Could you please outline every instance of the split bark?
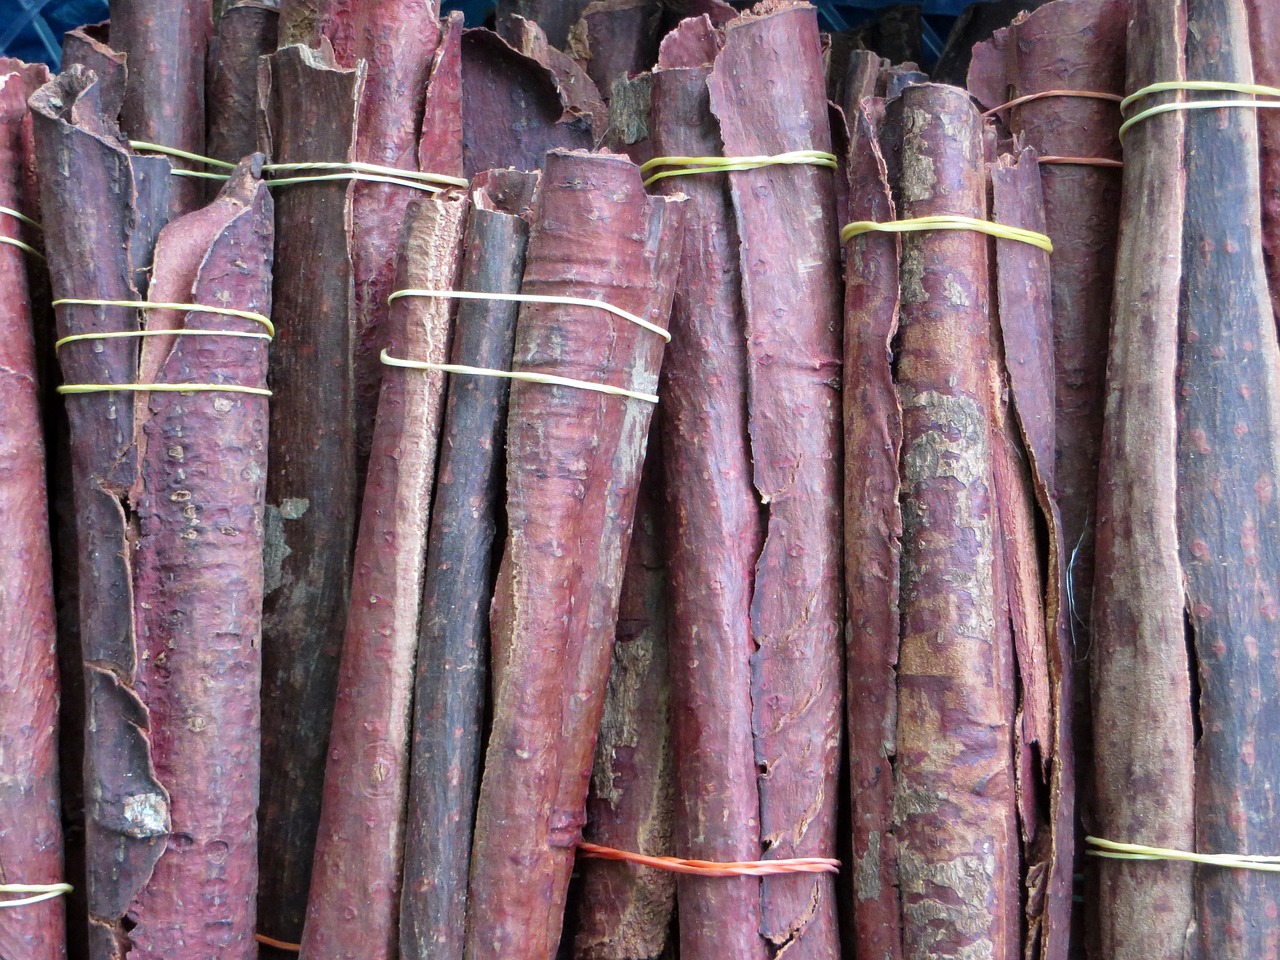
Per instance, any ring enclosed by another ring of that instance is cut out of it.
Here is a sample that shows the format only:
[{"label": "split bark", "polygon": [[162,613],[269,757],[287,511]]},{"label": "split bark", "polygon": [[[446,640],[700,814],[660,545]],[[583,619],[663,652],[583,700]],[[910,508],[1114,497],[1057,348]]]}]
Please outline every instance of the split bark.
[{"label": "split bark", "polygon": [[277,49],[278,3],[273,0],[233,0],[218,17],[210,44],[207,71],[207,156],[229,162],[236,162],[256,150],[258,145],[258,60]]}]

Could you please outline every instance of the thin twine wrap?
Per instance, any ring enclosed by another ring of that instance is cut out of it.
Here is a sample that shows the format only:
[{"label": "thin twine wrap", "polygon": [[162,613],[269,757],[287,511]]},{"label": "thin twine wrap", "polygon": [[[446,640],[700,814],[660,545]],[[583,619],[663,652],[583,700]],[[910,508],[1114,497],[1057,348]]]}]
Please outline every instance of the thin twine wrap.
[{"label": "thin twine wrap", "polygon": [[[280,186],[320,181],[361,181],[385,183],[407,187],[431,193],[438,193],[449,187],[465,187],[470,183],[466,179],[444,175],[354,161],[350,162],[321,162],[267,163],[262,166],[263,173],[323,171],[312,175],[267,178],[263,181],[269,186]],[[130,140],[130,147],[139,151],[163,154],[227,170],[235,170],[235,164],[150,142]],[[170,171],[172,175],[218,180],[229,180],[229,174],[175,168]]]},{"label": "thin twine wrap", "polygon": [[1038,162],[1043,165],[1080,165],[1113,168],[1123,168],[1123,161],[1109,158],[1083,157],[1051,155],[1038,156]]},{"label": "thin twine wrap", "polygon": [[652,856],[615,849],[586,842],[579,842],[576,849],[585,857],[615,861],[628,862],[676,873],[713,878],[726,878],[748,876],[765,876],[804,873],[838,873],[840,868],[839,860],[824,858],[801,858],[732,862],[722,862],[688,859],[666,856]]},{"label": "thin twine wrap", "polygon": [[660,167],[673,167],[678,169],[665,170],[647,177],[642,183],[646,187],[665,178],[705,173],[718,173],[756,169],[776,165],[815,165],[837,170],[838,166],[836,155],[828,152],[815,150],[797,150],[770,156],[732,157],[704,157],[670,156],[651,159],[640,166],[642,176]]},{"label": "thin twine wrap", "polygon": [[855,236],[873,232],[901,233],[938,230],[971,230],[995,237],[1029,244],[1049,253],[1053,253],[1053,243],[1047,235],[1031,230],[960,215],[936,215],[889,222],[857,221],[847,224],[841,231],[841,242],[847,242]]},{"label": "thin twine wrap", "polygon": [[1015,98],[1000,105],[983,112],[982,117],[988,117],[1038,99],[1064,97],[1106,100],[1120,103],[1123,99],[1120,95],[1108,92],[1062,89],[1052,89]]},{"label": "thin twine wrap", "polygon": [[1101,858],[1136,861],[1168,861],[1187,862],[1200,865],[1265,872],[1280,873],[1280,857],[1227,854],[1203,854],[1145,845],[1115,842],[1088,835],[1086,842],[1090,847],[1087,852],[1090,856]]},{"label": "thin twine wrap", "polygon": [[[266,332],[222,331],[199,329],[179,329],[112,331],[69,335],[56,341],[54,345],[55,352],[67,344],[84,341],[162,336],[222,336],[266,340],[273,339],[275,329],[271,319],[260,313],[210,305],[183,303],[113,300],[90,298],[63,298],[52,301],[54,305],[114,306],[141,309],[169,309],[220,314],[256,321],[266,327]],[[178,383],[153,384],[67,384],[56,387],[56,393],[64,395],[80,395],[105,392],[167,392],[186,393],[209,392],[229,392],[271,397],[270,389],[230,384]]]},{"label": "thin twine wrap", "polygon": [[53,899],[71,892],[74,888],[69,884],[65,883],[43,884],[30,884],[12,883],[10,884],[0,884],[0,895],[13,894],[34,894],[30,896],[10,900],[0,899],[0,909],[20,907]]},{"label": "thin twine wrap", "polygon": [[1170,102],[1147,108],[1126,120],[1119,129],[1120,138],[1136,123],[1154,116],[1175,111],[1227,108],[1248,108],[1253,109],[1280,108],[1280,88],[1248,83],[1209,81],[1163,81],[1148,85],[1127,96],[1121,102],[1122,113],[1132,104],[1145,97],[1164,92],[1188,91],[1197,92],[1228,92],[1255,96],[1279,98],[1272,101],[1246,100],[1210,100]]},{"label": "thin twine wrap", "polygon": [[[42,253],[32,246],[19,239],[0,235],[0,244],[10,245],[42,260],[45,259]],[[16,210],[5,206],[0,206],[0,214],[9,216],[37,230],[42,230],[41,226],[38,222]]]},{"label": "thin twine wrap", "polygon": [[414,289],[397,290],[388,297],[388,305],[399,298],[414,297],[483,300],[496,300],[523,303],[557,304],[598,308],[636,324],[670,342],[671,334],[660,326],[621,308],[601,300],[585,298],[509,293],[483,293],[464,291],[425,289]]},{"label": "thin twine wrap", "polygon": [[659,402],[659,396],[635,391],[602,383],[578,380],[554,375],[531,372],[506,371],[462,365],[406,360],[391,356],[384,348],[380,355],[380,360],[385,365],[409,369],[501,378],[546,385],[568,387],[644,401],[655,404]]},{"label": "thin twine wrap", "polygon": [[262,934],[255,934],[254,938],[256,942],[270,947],[288,952],[300,953],[302,945],[279,940]]}]

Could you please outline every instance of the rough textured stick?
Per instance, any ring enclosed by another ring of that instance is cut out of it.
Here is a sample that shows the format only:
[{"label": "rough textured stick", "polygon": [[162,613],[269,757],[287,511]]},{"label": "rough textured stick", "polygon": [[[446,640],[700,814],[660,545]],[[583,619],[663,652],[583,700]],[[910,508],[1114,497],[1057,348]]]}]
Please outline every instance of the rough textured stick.
[{"label": "rough textured stick", "polygon": [[[1176,464],[1175,381],[1185,173],[1182,165],[1185,113],[1173,112],[1143,120],[1126,138],[1124,181],[1099,486],[1092,661],[1096,811],[1102,837],[1184,850],[1194,843],[1193,727],[1183,588],[1176,524]],[[1192,919],[1192,869],[1185,864],[1105,860],[1097,867],[1098,955],[1117,960],[1172,960],[1182,958]],[[1127,52],[1127,88],[1136,90],[1155,81],[1185,79],[1182,46],[1186,33],[1185,6],[1175,0],[1131,0]],[[1167,93],[1148,102],[1167,102]]]},{"label": "rough textured stick", "polygon": [[[858,955],[897,960],[903,956],[897,861],[897,841],[893,812],[897,714],[897,666],[899,633],[899,572],[902,526],[898,497],[902,424],[891,359],[891,344],[897,330],[899,291],[899,241],[890,234],[867,233],[850,241],[846,262],[844,362],[844,410],[845,450],[857,452],[844,458],[847,714],[852,795],[854,907],[854,939]],[[897,219],[875,119],[860,106],[852,116],[852,144],[849,154],[850,218],[886,222]]]},{"label": "rough textured stick", "polygon": [[[79,562],[81,640],[85,682],[85,812],[89,951],[94,960],[121,958],[128,942],[121,920],[134,896],[147,882],[169,831],[168,795],[153,770],[146,711],[138,692],[130,540],[137,531],[125,498],[137,475],[131,394],[97,393],[68,398]],[[137,262],[150,264],[152,233],[131,227],[162,218],[168,205],[164,192],[139,189],[143,170],[167,186],[167,163],[129,156],[103,106],[93,75],[76,64],[31,96],[41,188],[41,216],[54,296],[137,300],[148,275],[135,269]],[[137,340],[127,338],[103,341],[101,351],[68,351],[60,358],[65,381],[74,383],[131,382],[136,370]],[[135,329],[139,317],[129,309],[74,306],[59,308],[58,335]]]},{"label": "rough textured stick", "polygon": [[123,101],[125,89],[125,55],[111,48],[108,43],[108,23],[89,25],[68,32],[63,36],[62,59],[62,70],[66,71],[75,64],[80,64],[94,72],[98,81],[100,99],[104,116],[112,118],[118,118]]},{"label": "rough textured stick", "polygon": [[[516,381],[512,385],[508,426],[507,508],[509,528],[491,616],[497,675],[492,727],[479,799],[471,868],[466,951],[467,959],[552,960],[558,943],[567,887],[582,823],[595,734],[590,713],[603,701],[626,547],[652,405],[639,400]],[[530,242],[522,293],[597,297],[663,325],[669,314],[682,212],[677,202],[646,197],[635,164],[617,155],[554,151],[547,158],[543,189]],[[653,392],[665,343],[657,334],[593,308],[529,304],[520,311],[513,364],[517,370],[534,370]],[[585,677],[583,646],[603,652],[604,664],[596,677]]]},{"label": "rough textured stick", "polygon": [[[672,811],[668,661],[668,595],[661,502],[661,453],[651,436],[619,603],[618,625],[588,804],[587,840],[605,846],[652,855],[671,854]],[[577,865],[582,877],[573,955],[580,960],[654,960],[663,956],[669,939],[677,883],[674,873],[588,858]]]},{"label": "rough textured stick", "polygon": [[[1195,754],[1195,849],[1215,853],[1250,853],[1274,846],[1278,796],[1270,772],[1280,758],[1280,694],[1276,689],[1280,639],[1280,545],[1274,535],[1280,524],[1275,488],[1280,462],[1280,357],[1263,256],[1259,192],[1257,110],[1190,111],[1186,119],[1186,201],[1182,238],[1183,276],[1177,348],[1177,522],[1189,625],[1199,682],[1196,708],[1201,731]],[[1280,933],[1265,919],[1280,912],[1280,877],[1252,871],[1206,869],[1196,874],[1196,915],[1200,956],[1236,960],[1280,957]],[[1212,81],[1251,82],[1249,27],[1243,0],[1192,0],[1188,4],[1187,75]]]},{"label": "rough textured stick", "polygon": [[[110,45],[125,55],[127,62],[127,78],[120,123],[125,136],[205,155],[205,78],[206,54],[212,30],[212,0],[179,0],[159,4],[149,0],[116,0],[111,4]],[[203,192],[199,179],[179,177],[170,192],[170,212],[175,216],[198,206]]]},{"label": "rough textured stick", "polygon": [[[747,412],[747,351],[734,220],[725,178],[698,176],[659,180],[658,191],[687,195],[682,267],[672,313],[673,348],[664,369],[659,417],[663,439],[671,602],[672,743],[675,785],[673,851],[677,856],[724,861],[755,860],[761,856],[759,805],[751,721],[751,601],[755,565],[763,540],[761,517],[751,481]],[[662,155],[722,155],[723,149],[710,107],[706,82],[717,47],[711,22],[705,18],[687,21],[665,39],[658,69],[653,73],[651,123],[653,150]],[[709,960],[729,955],[747,960],[763,960],[767,952],[761,935],[758,878],[711,879],[678,876],[680,955],[688,960]]]},{"label": "rough textured stick", "polygon": [[215,25],[210,45],[207,69],[207,120],[206,155],[229,162],[236,162],[257,149],[258,139],[257,88],[258,58],[276,50],[279,14],[277,0],[234,0],[221,13]]},{"label": "rough textured stick", "polygon": [[655,0],[594,0],[584,9],[581,17],[570,31],[569,50],[582,65],[606,101],[610,99],[613,82],[619,78],[642,72],[654,64],[658,51],[657,27],[660,17],[660,4]]},{"label": "rough textured stick", "polygon": [[[130,495],[139,516],[134,591],[140,657],[137,687],[148,710],[156,775],[170,793],[171,834],[149,880],[128,907],[130,958],[256,958],[254,935],[257,854],[263,518],[267,455],[267,398],[237,393],[141,394],[134,410],[140,477]],[[269,194],[248,164],[240,166],[212,205],[169,223],[157,241],[151,300],[208,303],[270,315],[273,220]],[[140,382],[266,385],[267,347],[264,341],[230,337],[152,337],[143,342],[138,375]],[[156,310],[146,317],[149,329],[178,328],[258,332],[256,321],[210,313]]]},{"label": "rough textured stick", "polygon": [[464,175],[469,177],[482,170],[507,166],[529,170],[540,169],[547,150],[558,148],[591,148],[596,136],[588,116],[571,109],[572,100],[562,90],[554,74],[536,60],[513,49],[498,35],[488,30],[466,30],[462,39],[463,129]]},{"label": "rough textured stick", "polygon": [[[509,381],[496,377],[455,376],[449,384],[423,590],[414,696],[413,736],[400,920],[400,960],[462,960],[465,933],[467,877],[480,772],[487,679],[488,613],[492,591],[494,541],[497,534]],[[476,292],[519,293],[537,174],[509,171],[484,172],[473,179],[472,202],[459,288]],[[459,300],[450,363],[498,370],[510,370],[518,306],[509,302]]]},{"label": "rough textured stick", "polygon": [[496,19],[499,32],[513,44],[519,28],[514,21],[515,16],[537,23],[552,46],[562,49],[567,47],[570,30],[592,0],[502,0],[497,4]]},{"label": "rough textured stick", "polygon": [[[260,813],[260,871],[259,908],[261,933],[297,943],[303,926],[342,637],[345,624],[357,511],[353,425],[352,334],[349,316],[351,277],[344,220],[343,183],[278,187],[274,306],[277,335],[272,351],[271,430],[273,453],[268,465],[263,646],[263,777]],[[278,162],[349,159],[362,68],[340,70],[323,44],[319,51],[292,45],[271,56],[261,96],[274,157]]]},{"label": "rough textured stick", "polygon": [[[58,762],[59,679],[53,568],[37,356],[28,270],[38,261],[19,247],[0,245],[0,351],[0,406],[6,412],[0,428],[0,524],[6,532],[0,552],[0,808],[5,812],[0,828],[0,883],[56,883],[64,881]],[[37,197],[30,195],[24,182],[31,153],[31,122],[26,100],[48,71],[8,61],[0,63],[0,205],[35,215]],[[61,898],[0,911],[0,956],[60,960],[66,956],[65,909]],[[20,239],[39,249],[39,234],[8,215],[0,216],[0,236]]]},{"label": "rough textured stick", "polygon": [[[898,354],[898,388],[903,420],[901,484],[903,527],[896,787],[894,796],[905,956],[924,959],[970,955],[1012,960],[1020,955],[1019,851],[1012,762],[1014,672],[1011,653],[1004,648],[1002,565],[996,541],[997,508],[992,473],[992,418],[988,241],[979,234],[959,231],[904,234],[901,272],[902,304]],[[930,84],[908,87],[899,101],[903,134],[898,182],[899,219],[950,213],[987,219],[981,119],[962,90]]]},{"label": "rough textured stick", "polygon": [[[1261,191],[1263,244],[1274,312],[1280,317],[1280,118],[1271,109],[1257,110]],[[1280,46],[1280,6],[1263,0],[1244,0],[1249,19],[1248,35],[1252,50],[1252,67],[1255,83],[1280,88],[1280,60],[1274,53]]]},{"label": "rough textured stick", "polygon": [[[357,539],[347,625],[343,645],[302,953],[305,958],[388,960],[396,956],[414,666],[418,635],[422,577],[444,395],[444,373],[396,369],[384,378]],[[457,271],[467,201],[454,192],[442,199],[426,199],[410,207],[404,230],[397,281],[403,288],[452,289]],[[397,358],[442,363],[449,357],[452,303],[443,298],[412,298],[396,303],[386,349]],[[363,918],[358,926],[349,921],[354,912]]]},{"label": "rough textured stick", "polygon": [[[440,34],[438,0],[326,0],[319,6],[319,33],[330,40],[340,65],[351,68],[364,59],[368,73],[360,95],[356,138],[352,153],[356,161],[417,171],[419,133],[431,135],[422,125],[425,98]],[[397,247],[408,206],[422,192],[402,186],[358,180],[351,185],[349,237],[354,285],[353,318],[355,329],[355,411],[357,455],[362,472],[370,452],[382,373],[379,352],[385,344],[389,296],[395,276]],[[461,169],[436,169],[434,173],[459,177]]]},{"label": "rough textured stick", "polygon": [[[757,559],[751,615],[753,721],[761,803],[762,842],[766,857],[833,856],[842,718],[842,551],[839,261],[833,172],[816,166],[777,166],[729,174],[739,235],[748,354],[748,410],[755,485],[766,512],[764,545]],[[769,0],[725,27],[725,42],[707,85],[727,156],[756,156],[800,149],[831,150],[816,14],[807,4]],[[766,878],[762,885],[763,934],[797,960],[838,955],[833,879],[827,874]]]}]

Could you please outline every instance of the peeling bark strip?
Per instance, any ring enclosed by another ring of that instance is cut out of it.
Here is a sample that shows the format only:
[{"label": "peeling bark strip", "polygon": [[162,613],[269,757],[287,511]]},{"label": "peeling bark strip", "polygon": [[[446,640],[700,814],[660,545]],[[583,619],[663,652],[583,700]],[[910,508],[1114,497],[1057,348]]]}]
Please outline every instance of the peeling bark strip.
[{"label": "peeling bark strip", "polygon": [[[1175,515],[1177,454],[1175,380],[1185,172],[1181,161],[1187,112],[1171,112],[1144,120],[1126,138],[1122,209],[1099,487],[1093,659],[1094,745],[1098,824],[1105,838],[1179,849],[1192,849],[1194,788],[1192,703],[1184,615],[1183,577]],[[1110,960],[1175,960],[1182,957],[1192,921],[1192,868],[1183,863],[1103,861],[1098,869],[1099,949]],[[1185,79],[1182,49],[1187,27],[1184,5],[1177,0],[1131,0],[1126,87],[1132,91],[1160,80]],[[1143,103],[1149,106],[1172,98],[1162,94]]]},{"label": "peeling bark strip", "polygon": [[661,10],[659,0],[592,0],[570,32],[569,51],[583,66],[605,100],[611,99],[613,84],[616,80],[640,73],[651,67],[657,58]]},{"label": "peeling bark strip", "polygon": [[[255,958],[255,897],[257,885],[257,809],[259,789],[263,514],[267,469],[267,397],[235,393],[140,393],[135,412],[140,477],[130,495],[139,519],[134,588],[139,659],[137,688],[148,710],[155,773],[170,795],[171,830],[153,873],[128,909],[130,958]],[[157,244],[150,300],[205,303],[270,314],[273,206],[266,187],[242,164],[213,204],[166,225]],[[266,342],[236,337],[154,338],[143,341],[138,378],[140,382],[266,385]],[[146,317],[149,329],[261,330],[255,321],[211,313],[156,310]]]},{"label": "peeling bark strip", "polygon": [[[344,218],[345,187],[340,181],[282,188],[277,199],[274,316],[278,334],[272,350],[271,436],[266,519],[266,590],[263,631],[263,776],[260,815],[261,864],[259,906],[262,933],[296,943],[301,936],[315,840],[341,644],[346,618],[356,517],[350,266]],[[319,50],[288,46],[263,62],[261,108],[276,162],[349,160],[363,68],[340,70],[325,43]]]},{"label": "peeling bark strip", "polygon": [[[168,792],[157,780],[152,763],[147,712],[138,693],[130,543],[137,529],[126,511],[126,494],[137,479],[132,394],[95,393],[68,400],[79,555],[80,619],[85,675],[85,804],[90,955],[96,960],[122,957],[128,941],[121,922],[132,900],[149,879],[169,831]],[[164,191],[147,191],[144,175],[167,187],[167,162],[128,156],[109,112],[114,97],[82,67],[74,66],[33,94],[32,102],[41,188],[41,217],[54,297],[96,296],[104,299],[139,300],[147,275],[135,266],[150,263],[154,234],[142,227],[164,217],[168,204]],[[60,360],[67,382],[131,382],[137,367],[138,339],[101,340],[101,350],[67,350]],[[59,310],[58,335],[138,329],[138,316],[129,309],[67,305]]]},{"label": "peeling bark strip", "polygon": [[[588,804],[587,840],[608,847],[658,856],[671,854],[672,814],[668,664],[668,599],[662,516],[659,506],[660,449],[651,441],[637,504],[634,529],[622,584],[617,631]],[[579,960],[653,960],[665,956],[675,901],[676,878],[665,870],[637,869],[631,864],[591,859],[578,864],[582,877],[574,955]]]},{"label": "peeling bark strip", "polygon": [[496,19],[499,32],[506,39],[514,44],[520,29],[514,19],[518,17],[537,23],[553,47],[563,49],[567,46],[570,30],[592,0],[500,0],[497,4]]},{"label": "peeling bark strip", "polygon": [[257,90],[259,57],[271,53],[277,47],[278,4],[273,0],[232,0],[218,17],[209,49],[206,103],[207,123],[207,156],[233,163],[257,149],[258,127],[258,107]]},{"label": "peeling bark strip", "polygon": [[[550,960],[556,954],[575,846],[581,829],[594,745],[607,679],[623,566],[652,405],[571,388],[552,387],[513,382],[508,423],[508,534],[491,617],[496,673],[494,717],[479,800],[471,869],[466,955],[467,959]],[[554,151],[547,158],[544,185],[530,242],[522,294],[593,296],[660,324],[669,316],[682,213],[678,201],[646,197],[636,165],[617,155]],[[664,346],[662,338],[626,320],[592,308],[527,303],[520,311],[513,367],[654,391]]]},{"label": "peeling bark strip", "polygon": [[[206,54],[212,30],[212,0],[170,0],[161,4],[148,0],[115,0],[111,4],[110,43],[127,58],[127,76],[120,123],[127,137],[205,155],[205,80]],[[173,217],[199,206],[203,188],[198,179],[180,177],[170,193],[170,212]]]},{"label": "peeling bark strip", "polygon": [[[410,722],[423,572],[440,426],[444,408],[444,373],[398,369],[384,378],[362,507],[313,871],[302,943],[303,957],[391,960],[396,956],[408,773]],[[398,282],[405,287],[451,290],[457,272],[467,200],[456,192],[439,200],[425,199],[410,207],[402,239]],[[446,299],[406,298],[395,305],[387,348],[393,357],[442,363],[449,357],[452,303]]]},{"label": "peeling bark strip", "polygon": [[[834,855],[842,712],[842,579],[839,262],[833,173],[813,166],[775,166],[728,175],[738,228],[748,351],[748,411],[755,486],[767,512],[764,546],[758,558],[751,612],[753,721],[760,788],[762,844],[767,859]],[[768,0],[724,28],[724,45],[708,81],[712,112],[719,122],[726,156],[758,156],[802,149],[830,151],[831,141],[815,9],[786,0]],[[833,878],[827,875],[767,878],[762,881],[762,933],[776,948],[786,948],[795,960],[838,956]]]},{"label": "peeling bark strip", "polygon": [[[854,911],[854,940],[857,956],[901,960],[903,954],[896,827],[893,814],[897,728],[897,666],[899,651],[899,571],[902,531],[899,486],[902,421],[891,358],[891,343],[897,331],[899,296],[899,240],[891,234],[872,232],[851,239],[846,260],[844,365],[845,515],[845,576],[848,622],[846,642],[847,710],[852,796]],[[897,219],[875,118],[860,106],[852,116],[849,167],[851,219],[887,222]]]},{"label": "peeling bark strip", "polygon": [[[764,540],[758,502],[752,486],[747,418],[747,348],[735,227],[726,177],[691,176],[658,181],[660,193],[687,195],[684,243],[671,324],[674,345],[664,369],[659,410],[668,519],[667,544],[671,586],[671,701],[675,799],[673,854],[687,858],[734,862],[761,858],[759,805],[752,729],[750,611],[755,562]],[[659,66],[652,76],[652,151],[659,155],[723,156],[706,84],[719,42],[708,19],[687,20],[664,40]],[[767,950],[760,932],[760,881],[755,878],[711,879],[679,875],[679,955],[687,960],[764,959]]]},{"label": "peeling bark strip", "polygon": [[[1020,955],[1019,853],[1012,762],[1014,675],[1003,602],[1002,568],[995,537],[997,514],[993,474],[991,377],[995,368],[989,338],[988,239],[970,232],[924,232],[903,236],[898,390],[903,420],[901,480],[903,527],[896,787],[894,797],[905,955],[914,959],[975,956],[1012,960]],[[899,99],[902,139],[898,184],[900,219],[953,213],[988,220],[981,118],[961,90],[929,84],[909,87]]]},{"label": "peeling bark strip", "polygon": [[[0,883],[54,884],[64,881],[58,762],[59,683],[53,571],[37,357],[29,267],[36,262],[29,253],[9,244],[0,244],[0,410],[0,528],[6,532],[0,546],[0,811]],[[48,76],[44,68],[7,61],[0,63],[0,205],[36,217],[38,197],[29,194],[24,181],[33,161],[28,97]],[[0,956],[45,960],[62,960],[66,955],[65,905],[61,897],[23,907],[0,908]],[[38,233],[10,215],[0,214],[0,236],[21,240],[38,249],[42,246]]]},{"label": "peeling bark strip", "polygon": [[[1198,716],[1201,731],[1195,754],[1195,849],[1209,853],[1272,852],[1280,808],[1273,772],[1280,761],[1280,507],[1274,492],[1280,472],[1280,352],[1265,270],[1260,224],[1257,109],[1191,110],[1186,119],[1186,201],[1182,238],[1183,273],[1177,351],[1177,523],[1189,624],[1199,679]],[[1238,960],[1280,957],[1280,937],[1269,917],[1280,914],[1280,877],[1251,870],[1196,870],[1196,916],[1201,957]],[[1187,0],[1186,75],[1211,81],[1252,82],[1248,25],[1244,0]]]},{"label": "peeling bark strip", "polygon": [[[467,882],[477,793],[479,788],[487,674],[488,614],[492,595],[494,538],[497,534],[509,381],[497,377],[455,376],[449,384],[421,603],[400,923],[400,960],[462,960],[464,944]],[[458,289],[476,292],[519,293],[537,175],[509,170],[482,173],[475,178]],[[518,306],[512,302],[459,300],[450,363],[497,370],[510,370]]]}]

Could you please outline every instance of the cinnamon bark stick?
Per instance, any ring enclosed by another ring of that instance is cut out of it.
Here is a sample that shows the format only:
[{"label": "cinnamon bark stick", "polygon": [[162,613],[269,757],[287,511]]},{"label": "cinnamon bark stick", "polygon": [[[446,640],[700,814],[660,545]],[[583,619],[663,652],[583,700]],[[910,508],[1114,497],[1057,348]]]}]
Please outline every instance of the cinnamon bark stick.
[{"label": "cinnamon bark stick", "polygon": [[207,70],[207,131],[206,144],[207,156],[233,163],[258,149],[258,107],[257,90],[259,57],[270,54],[277,48],[279,9],[278,0],[232,0],[218,16],[210,43]]},{"label": "cinnamon bark stick", "polygon": [[[1094,761],[1098,826],[1105,838],[1187,850],[1194,841],[1194,793],[1192,697],[1176,510],[1178,447],[1174,381],[1178,364],[1177,321],[1182,270],[1185,171],[1182,164],[1186,113],[1172,112],[1143,120],[1126,135],[1125,166],[1099,486],[1093,632]],[[1183,863],[1105,861],[1100,864],[1097,896],[1100,955],[1119,960],[1183,958],[1193,913],[1192,869]],[[1187,30],[1186,6],[1173,0],[1132,0],[1127,45],[1127,89],[1186,77],[1182,46]],[[1172,99],[1166,93],[1144,101],[1148,107]]]},{"label": "cinnamon bark stick", "polygon": [[[273,453],[268,465],[263,646],[263,777],[260,813],[261,870],[258,900],[262,932],[276,939],[297,942],[302,932],[348,596],[356,517],[350,269],[341,182],[278,187],[274,314],[278,334],[272,350],[271,430]],[[340,69],[323,43],[319,50],[288,46],[264,61],[262,109],[276,162],[348,161],[364,68]]]},{"label": "cinnamon bark stick", "polygon": [[[302,951],[302,957],[389,960],[396,957],[414,665],[418,636],[422,578],[444,399],[444,373],[396,369],[384,377],[356,545],[350,603],[343,647]],[[467,205],[465,195],[454,193],[439,200],[427,199],[410,207],[402,241],[398,281],[402,288],[453,289]],[[395,358],[440,363],[447,361],[451,334],[451,302],[440,298],[412,298],[396,303],[387,350]],[[364,918],[358,926],[349,921],[356,911]]]},{"label": "cinnamon bark stick", "polygon": [[[479,799],[471,866],[466,958],[552,958],[557,950],[573,853],[581,827],[615,624],[622,569],[652,405],[642,400],[516,381],[512,386],[508,427],[508,535],[491,618],[495,652],[494,716]],[[679,202],[645,196],[635,164],[617,155],[554,151],[547,157],[545,183],[530,242],[522,293],[595,297],[664,326],[669,314],[681,224]],[[528,304],[520,312],[513,365],[518,370],[532,370],[651,392],[656,385],[664,343],[656,333],[595,308]]]},{"label": "cinnamon bark stick", "polygon": [[569,50],[583,66],[607,103],[611,98],[612,85],[618,79],[643,72],[654,64],[658,52],[660,5],[656,0],[592,0],[569,33]]},{"label": "cinnamon bark stick", "polygon": [[[755,486],[766,509],[765,540],[757,562],[751,614],[753,722],[760,791],[762,843],[766,857],[830,856],[834,850],[842,714],[842,578],[839,268],[833,173],[816,166],[785,166],[730,173],[730,188],[738,228],[748,351],[748,411]],[[719,122],[726,156],[757,156],[804,149],[829,151],[832,147],[815,10],[788,0],[767,0],[724,28],[724,45],[708,81],[712,112]],[[762,932],[776,949],[787,949],[796,959],[838,956],[833,878],[826,874],[765,878],[762,884]]]},{"label": "cinnamon bark stick", "polygon": [[[64,882],[58,759],[59,678],[53,568],[40,394],[43,377],[38,365],[33,316],[31,272],[39,269],[37,256],[6,242],[0,252],[0,406],[6,412],[0,427],[0,522],[7,533],[0,551],[0,760],[0,806],[5,812],[0,828],[0,884],[54,884]],[[37,219],[38,199],[29,189],[27,173],[34,164],[31,119],[26,99],[48,79],[46,69],[6,60],[0,63],[0,206]],[[66,908],[61,897],[28,905],[0,909],[0,956],[26,957],[32,960],[63,960],[66,956]],[[11,214],[0,214],[0,236],[22,242],[38,251],[44,246],[38,231]]]},{"label": "cinnamon bark stick", "polygon": [[[1280,117],[1267,109],[1261,109],[1257,115],[1261,192],[1263,244],[1274,312],[1280,319]],[[1273,54],[1280,44],[1280,8],[1263,0],[1245,0],[1249,20],[1248,33],[1251,46],[1254,83],[1280,88],[1280,60]]]},{"label": "cinnamon bark stick", "polygon": [[[456,375],[450,383],[441,440],[436,495],[428,547],[419,630],[408,807],[400,917],[400,957],[404,960],[461,960],[465,938],[467,878],[481,765],[487,673],[488,609],[492,594],[494,541],[497,534],[509,381],[500,378]],[[511,170],[484,172],[474,179],[459,290],[518,294],[523,273],[530,211],[538,176]],[[497,370],[510,370],[518,308],[511,302],[462,300],[458,304],[451,363]]]},{"label": "cinnamon bark stick", "polygon": [[[724,176],[697,176],[659,180],[658,191],[687,195],[681,271],[672,312],[673,349],[664,368],[659,416],[663,440],[666,500],[670,514],[667,536],[671,583],[671,668],[672,742],[675,788],[673,852],[682,857],[730,862],[760,859],[760,818],[752,725],[751,676],[751,607],[756,561],[763,542],[762,518],[751,482],[751,449],[747,418],[747,342],[734,216]],[[710,19],[687,20],[665,38],[652,80],[652,109],[649,119],[653,153],[668,156],[719,156],[724,152],[710,107],[707,79],[719,45]],[[679,875],[679,954],[687,960],[710,960],[727,954],[747,960],[763,960],[767,952],[760,930],[760,880],[751,877],[710,879]]]}]

